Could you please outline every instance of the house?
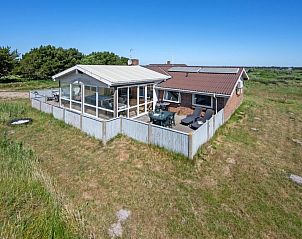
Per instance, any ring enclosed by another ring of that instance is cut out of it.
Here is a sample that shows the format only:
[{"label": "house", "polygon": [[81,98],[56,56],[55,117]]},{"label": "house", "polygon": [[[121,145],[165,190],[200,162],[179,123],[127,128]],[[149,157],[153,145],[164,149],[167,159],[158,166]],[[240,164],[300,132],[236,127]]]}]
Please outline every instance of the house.
[{"label": "house", "polygon": [[168,64],[151,64],[144,67],[171,77],[158,84],[155,87],[158,97],[158,99],[170,103],[169,111],[174,111],[181,115],[191,114],[196,106],[201,106],[205,108],[210,108],[217,112],[224,108],[224,116],[226,121],[241,103],[243,98],[243,81],[249,79],[244,67],[215,67],[193,66],[188,66],[184,64],[170,64],[168,61]]},{"label": "house", "polygon": [[[106,143],[117,135],[122,134],[141,142],[156,145],[192,158],[197,153],[199,148],[211,138],[219,127],[223,125],[243,100],[243,81],[249,79],[243,67],[206,67],[169,64],[157,65],[152,64],[144,67],[137,65],[124,66],[96,65],[76,65],[54,76],[53,79],[59,81],[60,89],[59,105],[54,101],[48,102],[48,95],[54,94],[52,90],[46,90],[30,92],[30,96],[32,107],[52,115],[57,119],[61,120]],[[196,115],[195,121],[189,126],[183,122],[185,116],[193,111],[200,113],[200,109],[194,110],[197,106],[214,110],[215,114],[210,110],[210,118],[200,118]],[[164,110],[148,114],[150,110],[155,110],[156,105]],[[169,111],[178,112],[174,114],[164,109],[168,106]],[[157,104],[159,100],[166,103]],[[191,127],[196,123],[199,127]]]},{"label": "house", "polygon": [[137,117],[146,114],[148,111],[153,109],[157,101],[157,96],[155,90],[155,85],[170,78],[168,75],[159,73],[138,65],[125,66],[115,65],[77,65],[53,76],[53,79],[59,81],[60,89],[60,106],[86,115],[97,117],[103,119],[108,119],[123,116],[131,118]]},{"label": "house", "polygon": [[[136,118],[147,114],[149,110],[154,110],[157,101],[161,100],[169,103],[169,111],[177,112],[177,115],[186,115],[192,113],[196,106],[201,106],[205,108],[210,108],[217,112],[224,108],[224,116],[227,120],[237,107],[241,104],[243,97],[243,82],[248,79],[245,69],[241,67],[216,67],[188,66],[184,64],[151,64],[143,67],[138,65],[123,66],[113,65],[77,65],[53,76],[53,79],[59,81],[60,85],[60,106],[83,114],[103,119],[108,119],[123,116],[130,118]],[[134,61],[137,65],[139,61]]]}]

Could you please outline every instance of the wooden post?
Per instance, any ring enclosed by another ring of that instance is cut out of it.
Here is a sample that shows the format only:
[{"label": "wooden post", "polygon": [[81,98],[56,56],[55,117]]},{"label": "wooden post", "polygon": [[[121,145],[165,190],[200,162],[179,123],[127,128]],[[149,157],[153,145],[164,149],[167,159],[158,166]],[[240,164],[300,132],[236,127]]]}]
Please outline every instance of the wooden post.
[{"label": "wooden post", "polygon": [[119,117],[120,121],[120,133],[123,134],[123,117],[121,116]]},{"label": "wooden post", "polygon": [[209,121],[208,120],[206,121],[207,125],[207,142],[210,138],[209,133]]},{"label": "wooden post", "polygon": [[148,144],[151,144],[152,128],[151,123],[149,123],[148,126]]},{"label": "wooden post", "polygon": [[192,146],[193,141],[192,143],[193,137],[192,137],[193,135],[191,131],[188,136],[188,157],[191,159],[193,159],[194,155],[193,154],[193,144]]},{"label": "wooden post", "polygon": [[80,115],[80,128],[82,131],[82,119],[83,115],[81,113]]},{"label": "wooden post", "polygon": [[106,121],[102,121],[102,140],[104,145],[106,145]]},{"label": "wooden post", "polygon": [[114,118],[118,117],[118,90],[115,86],[114,91],[114,107],[113,105],[114,115],[113,114]]},{"label": "wooden post", "polygon": [[216,129],[216,124],[215,126],[216,120],[217,111],[216,113],[213,117],[213,135],[215,133]]},{"label": "wooden post", "polygon": [[65,115],[65,111],[66,111],[64,107],[63,110],[63,120],[66,124]]}]

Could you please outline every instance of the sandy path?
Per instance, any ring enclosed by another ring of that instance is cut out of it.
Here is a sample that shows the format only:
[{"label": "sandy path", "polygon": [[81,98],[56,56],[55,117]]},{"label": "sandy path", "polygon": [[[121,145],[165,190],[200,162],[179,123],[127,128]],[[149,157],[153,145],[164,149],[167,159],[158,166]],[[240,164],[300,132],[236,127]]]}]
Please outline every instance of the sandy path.
[{"label": "sandy path", "polygon": [[8,99],[13,98],[29,98],[29,92],[20,92],[14,91],[16,92],[10,91],[0,91],[0,98],[4,98]]}]

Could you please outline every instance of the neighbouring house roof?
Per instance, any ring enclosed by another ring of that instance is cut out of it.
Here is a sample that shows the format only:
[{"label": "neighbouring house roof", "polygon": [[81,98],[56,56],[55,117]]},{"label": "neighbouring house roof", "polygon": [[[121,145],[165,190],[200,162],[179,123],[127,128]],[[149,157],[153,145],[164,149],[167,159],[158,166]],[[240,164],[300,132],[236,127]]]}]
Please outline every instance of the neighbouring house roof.
[{"label": "neighbouring house roof", "polygon": [[158,82],[169,79],[170,77],[169,75],[163,74],[144,67],[139,66],[113,65],[77,65],[64,71],[57,74],[52,77],[54,80],[59,79],[64,76],[73,72],[78,72],[86,74],[90,76],[111,86],[115,85],[130,84],[149,82]]},{"label": "neighbouring house roof", "polygon": [[186,91],[193,91],[214,94],[231,95],[240,77],[243,76],[244,79],[249,79],[243,67],[218,67],[210,66],[212,67],[198,66],[185,66],[164,65],[162,64],[160,65],[153,64],[145,66],[147,68],[161,73],[172,77],[156,86],[160,88],[174,89]]}]

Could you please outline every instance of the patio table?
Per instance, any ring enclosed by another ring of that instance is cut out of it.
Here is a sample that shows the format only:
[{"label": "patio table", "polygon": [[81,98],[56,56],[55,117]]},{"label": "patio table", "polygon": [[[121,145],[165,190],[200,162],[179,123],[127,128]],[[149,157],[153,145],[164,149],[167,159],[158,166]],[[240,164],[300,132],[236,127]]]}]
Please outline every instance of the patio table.
[{"label": "patio table", "polygon": [[162,111],[158,113],[153,113],[152,118],[153,121],[159,121],[161,126],[164,126],[164,122],[166,122],[167,121],[169,116],[173,115],[173,113],[168,111]]}]

